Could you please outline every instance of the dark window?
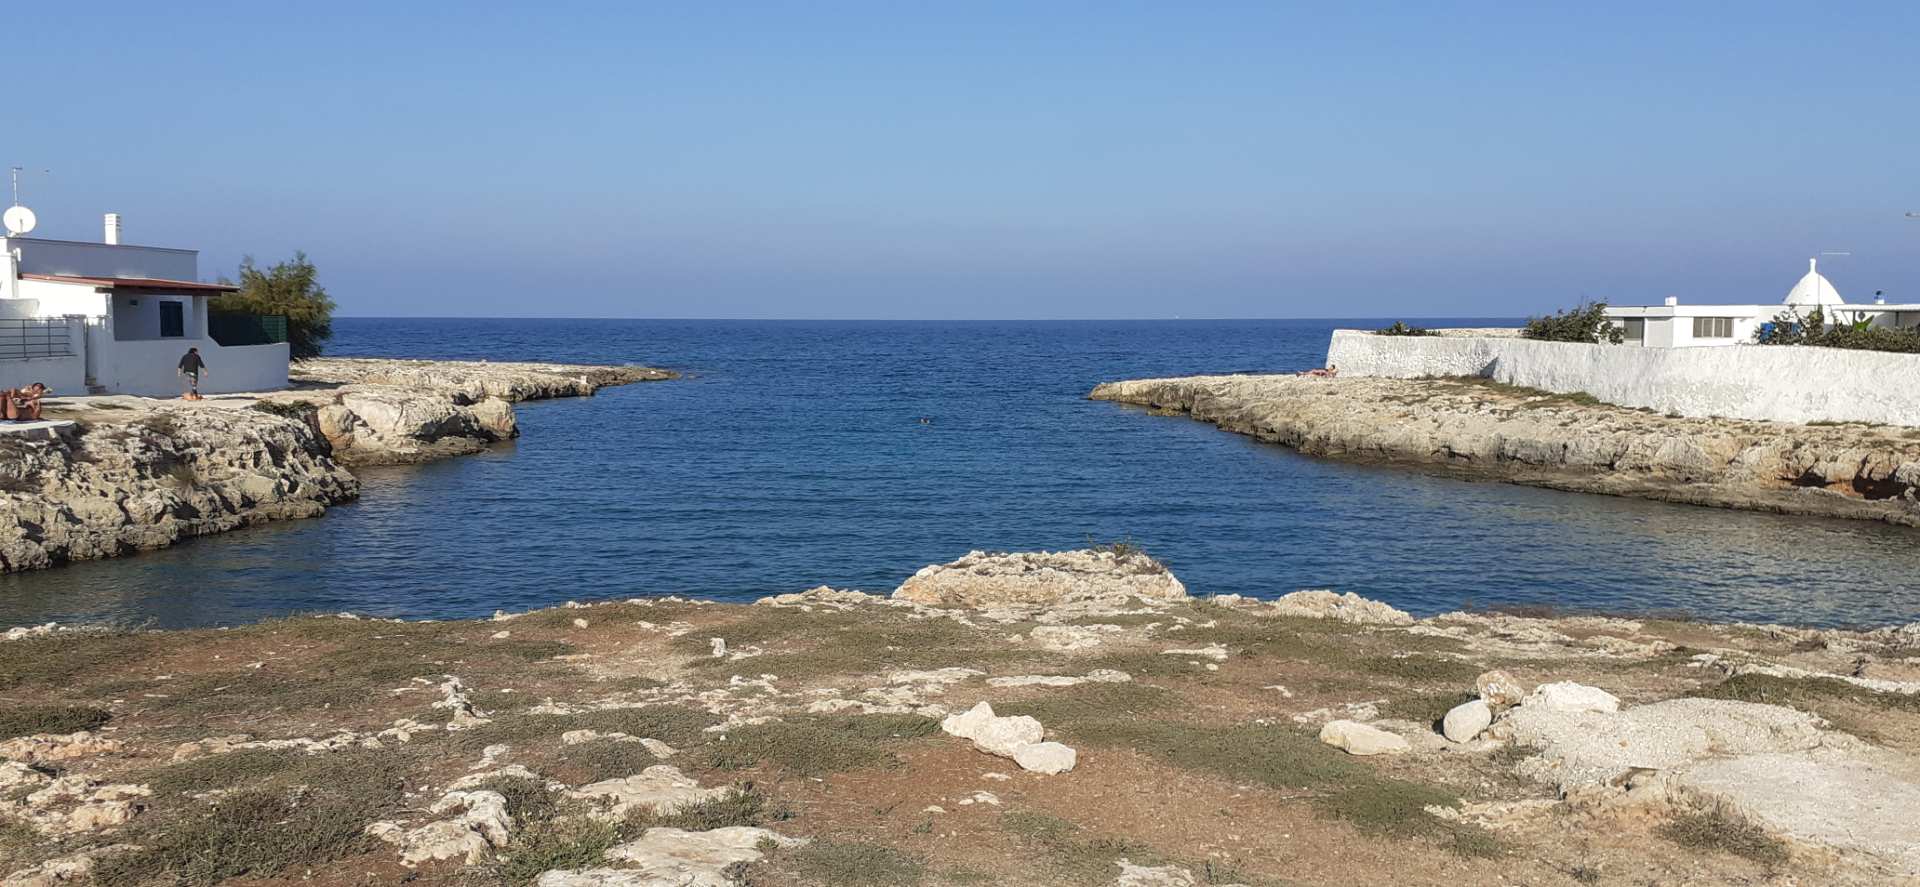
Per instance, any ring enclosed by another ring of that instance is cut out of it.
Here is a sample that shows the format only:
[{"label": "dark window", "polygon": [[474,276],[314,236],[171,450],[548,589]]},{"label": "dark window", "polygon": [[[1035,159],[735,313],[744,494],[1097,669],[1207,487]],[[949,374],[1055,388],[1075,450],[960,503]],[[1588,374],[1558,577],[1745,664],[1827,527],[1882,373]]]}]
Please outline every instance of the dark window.
[{"label": "dark window", "polygon": [[160,315],[160,337],[184,337],[184,303],[168,301],[159,303]]},{"label": "dark window", "polygon": [[1645,319],[1624,319],[1622,323],[1625,341],[1644,341]]}]

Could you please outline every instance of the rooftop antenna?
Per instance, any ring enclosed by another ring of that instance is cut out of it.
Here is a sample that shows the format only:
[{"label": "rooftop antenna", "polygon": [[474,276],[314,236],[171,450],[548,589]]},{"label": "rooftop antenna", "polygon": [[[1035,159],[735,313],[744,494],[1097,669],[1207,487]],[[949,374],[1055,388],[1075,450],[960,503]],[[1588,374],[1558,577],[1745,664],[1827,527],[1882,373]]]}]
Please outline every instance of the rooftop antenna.
[{"label": "rooftop antenna", "polygon": [[[13,203],[4,213],[3,218],[7,234],[11,236],[20,236],[31,232],[37,223],[36,216],[31,210],[20,203],[19,194],[19,180],[23,167],[15,165],[10,168]],[[43,173],[50,171],[42,169]]]}]

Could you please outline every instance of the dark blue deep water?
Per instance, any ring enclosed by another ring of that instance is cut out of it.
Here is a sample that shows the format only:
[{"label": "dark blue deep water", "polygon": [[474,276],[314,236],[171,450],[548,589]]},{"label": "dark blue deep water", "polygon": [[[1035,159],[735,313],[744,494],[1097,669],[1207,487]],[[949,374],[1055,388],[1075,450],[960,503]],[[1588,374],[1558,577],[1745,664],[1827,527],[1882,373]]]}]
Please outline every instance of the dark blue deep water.
[{"label": "dark blue deep water", "polygon": [[323,516],[206,538],[173,549],[0,579],[0,626],[42,621],[148,621],[164,627],[232,623],[299,611],[343,610],[414,617],[465,617],[579,599],[678,593],[737,600],[825,584],[885,592],[920,566],[984,549],[1060,548],[1130,538],[1170,564],[1195,593],[1280,594],[1308,586],[1356,591],[1423,614],[1465,606],[1545,604],[1575,610],[1681,611],[1706,617],[1820,624],[1882,624],[1920,619],[1920,533],[1877,525],[1750,514],[1445,479],[1402,470],[1314,460],[1195,422],[1084,399],[1095,382],[1134,377],[1237,371],[1282,371],[1320,365],[1334,321],[983,322],[979,323],[341,319],[332,354],[641,363],[677,368],[686,379],[605,390],[599,397],[521,405],[522,439],[475,457],[363,473],[363,499]]}]

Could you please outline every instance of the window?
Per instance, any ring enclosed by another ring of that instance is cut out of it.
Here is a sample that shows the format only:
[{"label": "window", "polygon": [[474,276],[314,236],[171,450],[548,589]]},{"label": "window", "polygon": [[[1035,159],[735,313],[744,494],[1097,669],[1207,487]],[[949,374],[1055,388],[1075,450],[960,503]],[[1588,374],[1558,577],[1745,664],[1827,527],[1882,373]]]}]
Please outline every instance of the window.
[{"label": "window", "polygon": [[160,336],[164,338],[179,337],[184,337],[184,307],[183,303],[175,301],[158,302],[160,313]]},{"label": "window", "polygon": [[1708,339],[1717,338],[1724,339],[1733,337],[1733,319],[1729,317],[1695,317],[1693,321],[1693,336],[1697,339]]},{"label": "window", "polygon": [[1631,342],[1643,342],[1645,337],[1645,319],[1624,319],[1621,323],[1624,333],[1624,340]]}]

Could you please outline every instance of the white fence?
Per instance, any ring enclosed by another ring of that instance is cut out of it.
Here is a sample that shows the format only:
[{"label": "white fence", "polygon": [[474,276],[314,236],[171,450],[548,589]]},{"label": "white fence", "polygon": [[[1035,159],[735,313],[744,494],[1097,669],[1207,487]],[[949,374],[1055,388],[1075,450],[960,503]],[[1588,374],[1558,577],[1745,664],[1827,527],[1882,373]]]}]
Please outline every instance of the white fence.
[{"label": "white fence", "polygon": [[1791,346],[1734,346],[1711,348],[1655,348],[1546,342],[1504,337],[1391,337],[1355,330],[1334,331],[1327,358],[1344,375],[1414,378],[1425,376],[1481,376],[1505,383],[1564,393],[1585,392],[1607,403],[1696,417],[1715,416],[1792,422],[1853,421],[1920,427],[1920,355]]}]

